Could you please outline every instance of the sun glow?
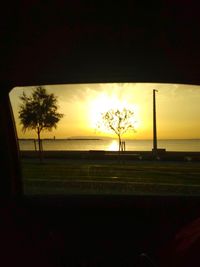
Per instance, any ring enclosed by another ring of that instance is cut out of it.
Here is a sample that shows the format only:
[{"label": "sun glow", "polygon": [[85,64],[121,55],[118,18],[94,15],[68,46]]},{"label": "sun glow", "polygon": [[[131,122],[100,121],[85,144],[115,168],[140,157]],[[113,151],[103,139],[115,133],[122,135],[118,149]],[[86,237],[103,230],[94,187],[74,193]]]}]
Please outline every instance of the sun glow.
[{"label": "sun glow", "polygon": [[108,147],[107,150],[110,151],[118,151],[119,147],[118,141],[116,140],[112,140],[112,141]]},{"label": "sun glow", "polygon": [[[120,100],[117,95],[113,95],[111,96],[105,93],[105,92],[100,94],[94,99],[90,101],[88,108],[88,116],[90,119],[90,127],[96,129],[97,129],[99,124],[101,124],[102,116],[103,113],[106,112],[111,109],[118,110],[123,110],[124,108],[129,109],[134,112],[133,120],[134,128],[137,129],[141,126],[141,122],[139,118],[139,106],[135,104],[131,104],[126,100]],[[104,134],[114,133],[109,130],[101,125],[101,132],[106,133]]]}]

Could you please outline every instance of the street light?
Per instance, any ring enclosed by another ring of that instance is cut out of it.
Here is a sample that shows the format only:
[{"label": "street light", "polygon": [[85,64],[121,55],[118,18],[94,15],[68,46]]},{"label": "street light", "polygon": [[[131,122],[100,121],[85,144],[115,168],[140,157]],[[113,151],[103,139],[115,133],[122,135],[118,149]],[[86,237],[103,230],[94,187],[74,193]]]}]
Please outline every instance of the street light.
[{"label": "street light", "polygon": [[153,152],[156,153],[157,153],[157,132],[156,117],[156,92],[158,92],[158,90],[154,89],[153,90]]}]

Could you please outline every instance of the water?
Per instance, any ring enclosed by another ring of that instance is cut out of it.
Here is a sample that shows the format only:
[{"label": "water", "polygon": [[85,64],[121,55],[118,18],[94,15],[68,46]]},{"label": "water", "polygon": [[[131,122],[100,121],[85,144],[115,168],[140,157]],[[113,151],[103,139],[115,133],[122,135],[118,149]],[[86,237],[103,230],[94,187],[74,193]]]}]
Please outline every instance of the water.
[{"label": "water", "polygon": [[[47,151],[50,150],[57,150],[55,151],[62,150],[95,150],[118,151],[118,141],[113,139],[114,140],[76,140],[58,139],[56,140],[43,140],[43,149]],[[158,148],[164,148],[168,151],[189,151],[200,152],[200,139],[177,139],[171,140],[158,140]],[[126,151],[148,151],[152,150],[153,143],[152,140],[125,140],[126,144]],[[33,140],[19,140],[20,150],[33,150],[35,149]]]}]

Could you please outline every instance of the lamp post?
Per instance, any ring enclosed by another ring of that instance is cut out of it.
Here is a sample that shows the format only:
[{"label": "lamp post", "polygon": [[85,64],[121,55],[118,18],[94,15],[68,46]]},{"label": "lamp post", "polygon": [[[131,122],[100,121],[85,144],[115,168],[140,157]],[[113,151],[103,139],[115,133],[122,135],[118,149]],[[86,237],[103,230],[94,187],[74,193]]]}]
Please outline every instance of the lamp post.
[{"label": "lamp post", "polygon": [[158,90],[154,89],[153,90],[153,151],[156,155],[157,151],[157,133],[156,118],[156,92],[158,92]]}]

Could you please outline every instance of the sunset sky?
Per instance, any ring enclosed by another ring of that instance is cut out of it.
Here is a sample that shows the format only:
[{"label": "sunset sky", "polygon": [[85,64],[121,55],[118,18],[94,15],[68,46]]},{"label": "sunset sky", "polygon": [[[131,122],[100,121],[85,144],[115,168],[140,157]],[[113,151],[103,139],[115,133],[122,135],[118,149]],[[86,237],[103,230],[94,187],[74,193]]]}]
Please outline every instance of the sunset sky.
[{"label": "sunset sky", "polygon": [[[134,111],[134,119],[136,131],[130,131],[123,137],[127,139],[152,139],[152,124],[153,118],[152,105],[152,90],[157,88],[158,92],[156,95],[157,105],[157,134],[159,139],[188,138],[200,138],[200,86],[171,84],[135,83],[107,83],[103,84],[46,85],[47,93],[54,93],[58,100],[59,112],[65,114],[58,124],[56,129],[50,132],[48,131],[42,133],[42,138],[56,138],[83,137],[116,137],[113,133],[105,130],[106,129],[97,130],[97,125],[101,120],[101,114],[111,108],[118,109],[125,107]],[[25,91],[29,96],[35,87],[16,87],[11,91],[10,96],[16,122],[17,132],[19,138],[37,138],[35,131],[28,131],[24,134],[21,130],[22,126],[19,123],[18,114],[20,102],[19,96]]]}]

